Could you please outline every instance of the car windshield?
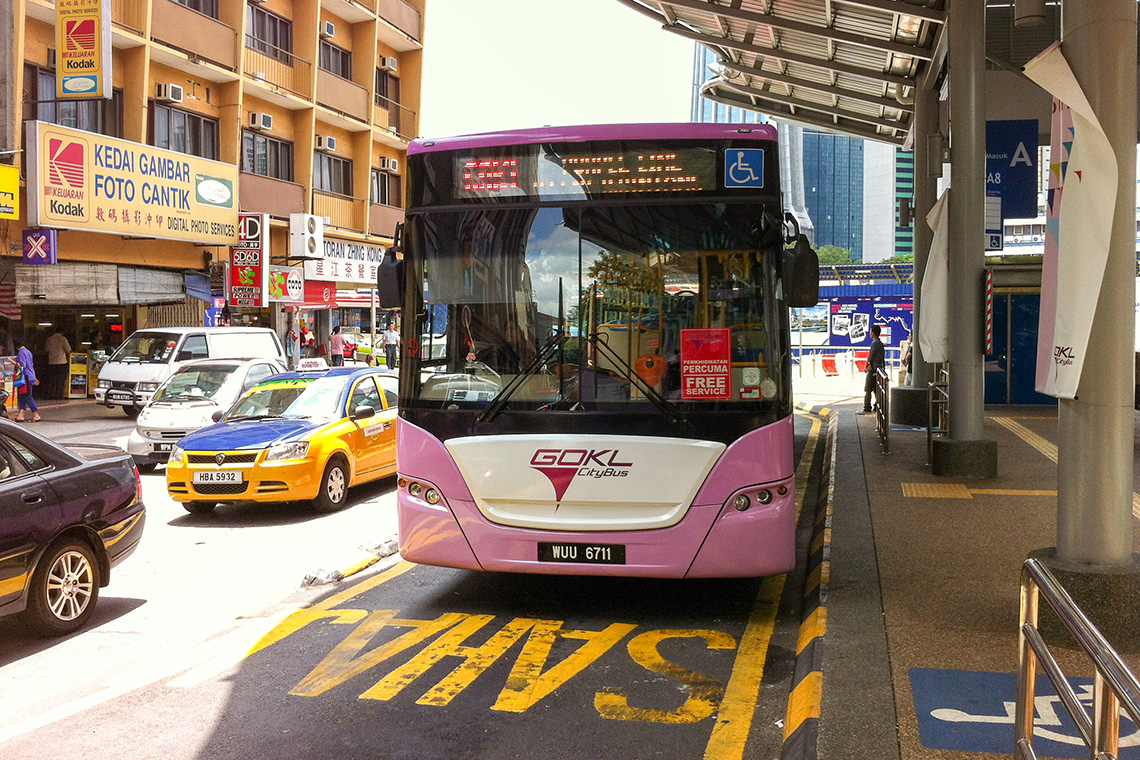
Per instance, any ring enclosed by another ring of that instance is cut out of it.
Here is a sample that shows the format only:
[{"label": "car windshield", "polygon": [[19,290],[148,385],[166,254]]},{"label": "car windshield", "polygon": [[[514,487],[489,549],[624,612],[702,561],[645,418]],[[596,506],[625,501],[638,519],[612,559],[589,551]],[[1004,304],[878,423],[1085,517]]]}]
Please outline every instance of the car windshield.
[{"label": "car windshield", "polygon": [[236,367],[232,366],[224,367],[213,366],[200,368],[185,368],[173,375],[156,391],[152,399],[152,403],[173,403],[211,400],[218,396],[226,383],[233,375]]},{"label": "car windshield", "polygon": [[142,332],[131,335],[115,352],[109,361],[118,362],[164,363],[169,360],[178,342],[179,336],[173,333],[155,332]]},{"label": "car windshield", "polygon": [[226,421],[263,418],[335,418],[343,414],[342,397],[347,381],[347,376],[313,378],[296,378],[267,381],[256,386],[239,401],[226,417]]}]

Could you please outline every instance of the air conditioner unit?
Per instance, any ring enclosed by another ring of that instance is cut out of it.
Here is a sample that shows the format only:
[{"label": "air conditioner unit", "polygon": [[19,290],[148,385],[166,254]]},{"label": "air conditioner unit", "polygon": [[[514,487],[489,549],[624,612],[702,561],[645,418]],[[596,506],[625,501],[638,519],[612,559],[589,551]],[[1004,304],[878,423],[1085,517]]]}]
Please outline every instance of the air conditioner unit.
[{"label": "air conditioner unit", "polygon": [[57,65],[57,60],[56,49],[52,48],[48,48],[46,52],[46,64],[47,68],[54,69]]},{"label": "air conditioner unit", "polygon": [[394,73],[398,71],[398,60],[394,57],[389,56],[380,58],[380,68]]},{"label": "air conditioner unit", "polygon": [[260,112],[250,112],[249,115],[248,125],[251,129],[268,131],[272,130],[273,124],[273,118],[272,114]]},{"label": "air conditioner unit", "polygon": [[161,102],[172,103],[182,103],[183,99],[184,91],[182,86],[172,83],[156,83],[156,99]]},{"label": "air conditioner unit", "polygon": [[321,30],[320,34],[322,38],[331,39],[335,37],[335,27],[333,23],[329,21],[324,21],[321,25]]},{"label": "air conditioner unit", "polygon": [[316,150],[323,151],[336,151],[336,138],[332,136],[316,135]]},{"label": "air conditioner unit", "polygon": [[324,254],[324,229],[323,218],[318,216],[300,213],[294,213],[289,215],[290,243],[290,257],[305,259],[321,259]]},{"label": "air conditioner unit", "polygon": [[380,160],[380,170],[393,173],[399,173],[399,159],[383,157]]}]

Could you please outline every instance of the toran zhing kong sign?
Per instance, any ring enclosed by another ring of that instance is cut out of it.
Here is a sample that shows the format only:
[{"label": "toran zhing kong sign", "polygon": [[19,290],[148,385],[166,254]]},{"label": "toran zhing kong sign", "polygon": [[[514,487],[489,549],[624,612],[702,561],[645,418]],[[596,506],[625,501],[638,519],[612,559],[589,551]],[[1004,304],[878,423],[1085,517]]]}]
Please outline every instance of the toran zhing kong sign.
[{"label": "toran zhing kong sign", "polygon": [[56,125],[35,121],[27,125],[28,177],[27,187],[28,225],[187,241],[210,245],[231,245],[237,240],[237,166]]},{"label": "toran zhing kong sign", "polygon": [[238,229],[238,243],[231,248],[230,275],[230,304],[236,307],[262,308],[268,305],[269,285],[269,239],[270,231],[268,214],[239,214]]},{"label": "toran zhing kong sign", "polygon": [[58,68],[57,85],[57,97],[61,99],[73,98],[112,97],[111,3],[100,0],[56,0],[56,47]]}]

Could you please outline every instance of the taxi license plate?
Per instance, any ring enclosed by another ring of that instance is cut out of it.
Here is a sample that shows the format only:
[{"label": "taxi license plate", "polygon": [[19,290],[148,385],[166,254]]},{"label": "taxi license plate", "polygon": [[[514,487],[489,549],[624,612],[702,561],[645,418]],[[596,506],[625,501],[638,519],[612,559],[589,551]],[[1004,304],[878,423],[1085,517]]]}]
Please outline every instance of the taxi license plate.
[{"label": "taxi license plate", "polygon": [[571,543],[538,542],[538,561],[543,562],[570,562],[579,563],[624,565],[626,561],[625,554],[626,545]]},{"label": "taxi license plate", "polygon": [[234,470],[223,470],[221,471],[195,471],[192,475],[192,483],[197,484],[211,484],[242,483],[242,472]]},{"label": "taxi license plate", "polygon": [[112,402],[118,402],[133,403],[134,399],[133,393],[120,391],[112,391],[108,393],[108,400]]}]

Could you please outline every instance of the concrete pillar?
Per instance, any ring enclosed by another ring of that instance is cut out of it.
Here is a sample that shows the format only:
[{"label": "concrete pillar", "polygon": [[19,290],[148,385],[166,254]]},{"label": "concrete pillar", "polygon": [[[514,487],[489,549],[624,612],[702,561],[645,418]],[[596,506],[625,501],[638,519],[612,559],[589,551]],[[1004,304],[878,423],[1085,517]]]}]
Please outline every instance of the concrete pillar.
[{"label": "concrete pillar", "polygon": [[[1136,109],[1137,13],[1135,0],[1066,0],[1062,9],[1063,52],[1114,149],[1120,169],[1108,262],[1093,322],[1090,342],[1076,399],[1059,402],[1058,493],[1058,532],[1057,559],[1063,562],[1099,565],[1123,565],[1132,561],[1132,539],[1134,347],[1134,306],[1137,113]],[[1078,255],[1077,251],[1060,251],[1060,255]]]},{"label": "concrete pillar", "polygon": [[951,144],[951,196],[949,242],[949,285],[952,305],[949,348],[950,356],[949,438],[936,439],[932,470],[937,475],[984,478],[997,476],[997,441],[983,439],[984,400],[983,302],[982,275],[984,268],[985,108],[984,85],[985,43],[985,0],[956,0],[949,8],[949,36]]}]

